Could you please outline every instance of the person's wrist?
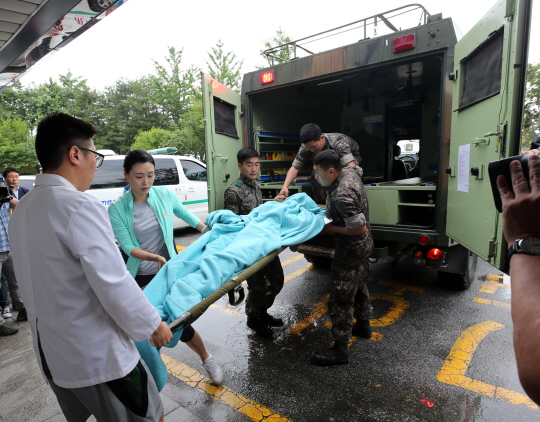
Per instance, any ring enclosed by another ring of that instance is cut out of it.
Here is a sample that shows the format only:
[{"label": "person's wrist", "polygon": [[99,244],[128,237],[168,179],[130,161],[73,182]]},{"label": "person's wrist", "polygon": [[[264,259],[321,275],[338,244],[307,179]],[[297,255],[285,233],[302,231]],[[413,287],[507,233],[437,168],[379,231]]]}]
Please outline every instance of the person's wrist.
[{"label": "person's wrist", "polygon": [[530,234],[531,233],[526,233],[524,234],[508,236],[505,236],[507,242],[507,246],[509,250],[510,249],[514,243],[515,241],[520,240],[531,237],[540,237],[540,235]]}]

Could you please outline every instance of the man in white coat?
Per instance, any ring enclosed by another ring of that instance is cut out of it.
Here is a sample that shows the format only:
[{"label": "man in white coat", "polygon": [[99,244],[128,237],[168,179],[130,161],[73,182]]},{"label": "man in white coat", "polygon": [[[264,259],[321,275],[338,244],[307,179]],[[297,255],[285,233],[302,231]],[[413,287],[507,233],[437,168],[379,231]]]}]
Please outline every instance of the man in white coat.
[{"label": "man in white coat", "polygon": [[35,188],[22,198],[12,216],[9,229],[16,273],[32,330],[35,353],[44,376],[54,392],[68,422],[85,421],[92,413],[99,421],[159,421],[163,419],[163,407],[154,381],[141,358],[133,342],[147,339],[158,348],[170,342],[172,333],[149,302],[127,270],[115,242],[106,209],[99,201],[83,192],[89,188],[97,168],[104,159],[96,150],[93,141],[96,131],[93,125],[59,112],[44,118],[38,126],[36,138],[36,153],[44,172],[36,177]]}]

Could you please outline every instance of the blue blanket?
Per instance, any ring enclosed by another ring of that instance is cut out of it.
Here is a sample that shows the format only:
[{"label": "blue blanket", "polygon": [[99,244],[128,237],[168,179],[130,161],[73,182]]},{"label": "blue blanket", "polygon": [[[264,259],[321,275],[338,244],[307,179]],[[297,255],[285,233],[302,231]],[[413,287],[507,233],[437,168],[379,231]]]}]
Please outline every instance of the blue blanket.
[{"label": "blue blanket", "polygon": [[[172,322],[212,293],[233,277],[267,255],[283,246],[295,245],[306,241],[320,233],[324,226],[324,211],[320,209],[310,197],[304,193],[294,195],[283,202],[269,201],[254,209],[248,216],[238,216],[227,210],[220,210],[207,215],[206,223],[213,229],[201,237],[181,253],[168,262],[144,290],[145,295],[156,308],[164,321]],[[149,340],[135,343],[139,351],[152,374],[160,391],[164,386],[167,378],[167,369],[160,357],[158,350],[150,345]],[[168,347],[174,347],[178,343],[182,330],[177,330]]]}]

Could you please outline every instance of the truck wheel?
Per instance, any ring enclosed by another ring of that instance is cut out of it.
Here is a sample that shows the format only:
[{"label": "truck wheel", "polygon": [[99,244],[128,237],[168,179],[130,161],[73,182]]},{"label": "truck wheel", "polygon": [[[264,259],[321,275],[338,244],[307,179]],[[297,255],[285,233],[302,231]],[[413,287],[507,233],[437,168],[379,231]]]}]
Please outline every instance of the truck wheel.
[{"label": "truck wheel", "polygon": [[325,257],[313,255],[310,255],[304,254],[304,256],[308,262],[312,263],[314,266],[318,268],[329,269],[331,268],[332,258]]},{"label": "truck wheel", "polygon": [[439,281],[448,286],[453,288],[457,290],[465,290],[469,288],[473,281],[477,265],[478,257],[477,255],[467,250],[468,253],[466,270],[465,274],[461,274],[451,273],[439,271],[438,274]]},{"label": "truck wheel", "polygon": [[88,0],[88,5],[89,7],[93,12],[100,13],[107,9],[110,5],[114,4],[116,0]]}]

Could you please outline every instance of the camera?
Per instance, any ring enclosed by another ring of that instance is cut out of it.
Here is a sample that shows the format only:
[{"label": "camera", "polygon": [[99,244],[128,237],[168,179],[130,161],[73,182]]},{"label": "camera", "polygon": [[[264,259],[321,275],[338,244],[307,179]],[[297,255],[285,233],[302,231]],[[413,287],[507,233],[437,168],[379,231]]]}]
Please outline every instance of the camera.
[{"label": "camera", "polygon": [[510,170],[510,163],[515,160],[520,161],[525,178],[529,183],[529,172],[528,161],[532,155],[540,155],[540,154],[524,154],[490,162],[488,166],[488,169],[495,205],[498,211],[502,213],[502,200],[497,185],[497,179],[499,175],[503,175],[507,180],[511,190],[513,191],[513,188]]},{"label": "camera", "polygon": [[6,186],[0,186],[0,205],[2,205],[5,203],[10,201],[11,199],[10,197],[11,193],[8,187]]}]

